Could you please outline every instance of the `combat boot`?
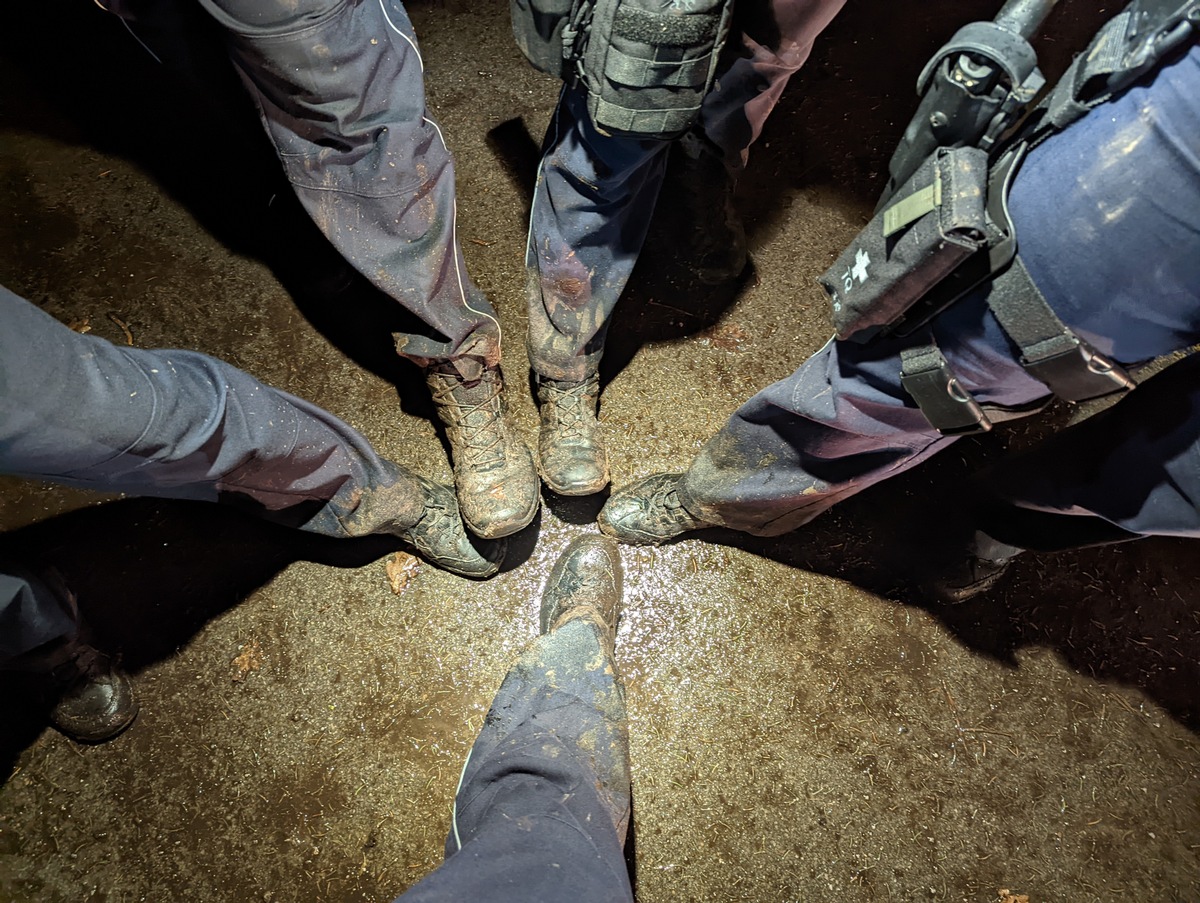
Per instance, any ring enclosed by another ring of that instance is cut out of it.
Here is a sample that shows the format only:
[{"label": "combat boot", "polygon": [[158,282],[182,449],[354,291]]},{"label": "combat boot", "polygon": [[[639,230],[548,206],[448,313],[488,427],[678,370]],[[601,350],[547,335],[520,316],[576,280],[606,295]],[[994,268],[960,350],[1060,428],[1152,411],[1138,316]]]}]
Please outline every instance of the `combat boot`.
[{"label": "combat boot", "polygon": [[998,584],[1011,563],[1011,559],[994,560],[968,555],[938,577],[926,583],[925,588],[928,593],[939,601],[948,604],[961,604],[989,591]]},{"label": "combat boot", "polygon": [[33,608],[58,606],[74,624],[73,633],[11,658],[6,663],[7,669],[26,673],[39,684],[39,694],[49,706],[49,720],[52,726],[69,738],[86,743],[99,743],[117,736],[133,722],[139,710],[129,678],[112,657],[92,646],[90,631],[80,612],[76,596],[55,568],[42,568],[34,571],[17,564],[14,570],[6,560],[7,569],[26,582],[34,597]]},{"label": "combat boot", "polygon": [[127,728],[136,718],[138,707],[129,678],[111,657],[81,640],[66,641],[62,652],[63,660],[49,671],[49,676],[56,699],[50,713],[50,722],[58,731],[79,742],[98,743],[111,739]]},{"label": "combat boot", "polygon": [[976,531],[967,548],[963,549],[951,565],[944,567],[939,575],[924,584],[925,591],[943,603],[960,604],[988,592],[998,585],[1011,564],[1025,549],[996,540],[983,531]]},{"label": "combat boot", "polygon": [[621,610],[623,589],[623,574],[619,551],[612,540],[602,536],[586,535],[573,539],[553,567],[543,594],[540,615],[540,632],[544,634],[576,617],[588,616],[602,626],[610,644],[614,639]]},{"label": "combat boot", "polygon": [[684,134],[671,148],[663,194],[680,205],[680,211],[685,218],[690,267],[700,282],[709,285],[720,285],[734,280],[745,270],[748,259],[747,242],[744,225],[734,206],[736,174],[724,161],[720,151],[695,131]]},{"label": "combat boot", "polygon": [[513,432],[506,419],[502,395],[503,379],[498,365],[482,367],[477,378],[466,379],[451,361],[428,369],[427,379],[440,419],[445,425],[451,448],[456,490],[462,519],[477,536],[492,539],[508,536],[526,527],[536,514],[540,501],[539,484],[529,450]]},{"label": "combat boot", "polygon": [[623,542],[634,544],[659,544],[686,532],[715,526],[697,517],[688,510],[680,499],[677,490],[682,474],[659,473],[649,476],[618,491],[609,498],[596,519],[601,531]]},{"label": "combat boot", "polygon": [[598,375],[594,374],[581,381],[553,380],[538,376],[537,388],[540,416],[538,451],[539,472],[546,485],[557,494],[568,496],[581,496],[600,492],[610,481],[606,449],[596,415],[600,391]]},{"label": "combat boot", "polygon": [[392,481],[365,488],[357,494],[353,510],[339,515],[338,521],[349,536],[388,535],[395,536],[411,545],[418,554],[435,566],[464,577],[487,578],[498,571],[506,550],[504,541],[481,541],[477,547],[465,529],[454,490],[432,481],[384,459],[383,466],[391,473]]}]

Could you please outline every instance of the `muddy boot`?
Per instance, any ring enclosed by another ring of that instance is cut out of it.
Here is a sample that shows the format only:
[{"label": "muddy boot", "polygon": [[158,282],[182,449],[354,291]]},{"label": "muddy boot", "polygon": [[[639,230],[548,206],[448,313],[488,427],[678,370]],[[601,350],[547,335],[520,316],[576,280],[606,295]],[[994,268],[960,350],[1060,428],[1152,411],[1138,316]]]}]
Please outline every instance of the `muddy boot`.
[{"label": "muddy boot", "polygon": [[352,536],[379,534],[393,535],[410,544],[419,555],[435,566],[464,577],[485,579],[498,571],[506,550],[504,541],[484,541],[478,549],[466,531],[459,513],[459,506],[453,490],[392,464],[398,473],[398,478],[391,484],[362,493],[356,511],[342,519],[343,528]]},{"label": "muddy boot", "polygon": [[[611,540],[594,534],[573,540],[555,564],[542,596],[540,633],[513,662],[493,700],[461,774],[453,810],[447,862],[439,889],[438,872],[426,880],[430,899],[487,899],[486,866],[499,849],[512,859],[510,871],[519,877],[549,861],[560,862],[562,869],[542,869],[527,889],[530,900],[570,900],[579,894],[575,876],[590,876],[585,885],[606,899],[632,899],[621,853],[632,812],[627,711],[613,646],[621,606],[622,570],[618,551]],[[453,875],[457,864],[465,878],[461,885]]]},{"label": "muddy boot", "polygon": [[485,555],[475,548],[464,528],[455,494],[451,489],[414,474],[414,478],[426,492],[427,499],[420,519],[412,526],[395,530],[394,534],[412,545],[419,554],[434,565],[461,576],[483,579],[497,573],[507,548],[503,542],[490,542]]},{"label": "muddy boot", "polygon": [[678,205],[684,218],[691,268],[700,282],[709,285],[720,285],[736,279],[745,269],[748,257],[745,229],[733,203],[737,175],[725,164],[719,151],[695,132],[688,132],[672,147],[663,191],[665,196]]},{"label": "muddy boot", "polygon": [[612,495],[601,510],[597,522],[601,531],[623,542],[634,544],[658,544],[686,532],[712,526],[687,510],[678,496],[677,487],[683,475],[662,473],[652,475],[630,485]]},{"label": "muddy boot", "polygon": [[619,551],[613,541],[603,536],[585,535],[572,540],[553,567],[544,590],[540,614],[540,631],[543,635],[576,617],[590,617],[603,627],[610,646],[613,642],[622,604],[623,574]]},{"label": "muddy boot", "polygon": [[1000,542],[981,532],[977,532],[969,549],[965,550],[959,559],[935,578],[925,584],[925,591],[943,603],[960,604],[991,590],[999,583],[1013,561],[1025,549]]},{"label": "muddy boot", "polygon": [[61,655],[64,659],[51,669],[48,676],[56,699],[50,713],[50,724],[69,738],[86,743],[99,743],[115,737],[133,722],[138,712],[138,706],[128,677],[108,655],[77,639],[65,642]]},{"label": "muddy boot", "polygon": [[606,450],[596,415],[599,392],[599,375],[593,375],[581,381],[562,381],[538,377],[537,394],[540,411],[540,427],[538,447],[539,472],[546,485],[555,493],[568,496],[581,496],[600,492],[610,481]]},{"label": "muddy boot", "polygon": [[15,574],[24,587],[17,595],[18,605],[36,619],[44,613],[48,624],[60,625],[62,615],[70,625],[60,637],[4,661],[4,669],[26,673],[38,683],[40,696],[49,706],[49,720],[52,726],[71,739],[87,743],[98,743],[115,737],[133,722],[139,710],[129,678],[111,657],[93,647],[89,628],[80,613],[77,598],[56,568],[29,569],[7,560],[5,570]]},{"label": "muddy boot", "polygon": [[[540,612],[541,648],[537,664],[547,667],[546,675],[551,685],[570,696],[573,706],[585,701],[593,708],[586,721],[574,722],[573,728],[586,727],[573,742],[586,751],[588,763],[595,773],[595,788],[617,831],[618,843],[624,845],[631,815],[631,793],[626,712],[614,657],[616,632],[623,604],[623,570],[617,545],[605,536],[585,535],[572,540],[554,565],[544,590]],[[561,737],[570,737],[571,731],[555,731]]]},{"label": "muddy boot", "polygon": [[427,379],[440,418],[445,425],[451,447],[456,489],[462,519],[476,535],[491,539],[508,536],[527,526],[536,514],[540,501],[540,488],[529,450],[515,435],[506,421],[502,396],[503,380],[498,366],[483,366],[478,378],[467,380],[451,362],[429,368]]}]

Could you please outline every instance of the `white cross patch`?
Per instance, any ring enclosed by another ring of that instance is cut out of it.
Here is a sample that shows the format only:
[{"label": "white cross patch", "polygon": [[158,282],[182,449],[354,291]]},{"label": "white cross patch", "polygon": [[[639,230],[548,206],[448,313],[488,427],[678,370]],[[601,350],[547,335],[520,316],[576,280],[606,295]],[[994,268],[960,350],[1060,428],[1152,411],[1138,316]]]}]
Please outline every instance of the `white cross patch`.
[{"label": "white cross patch", "polygon": [[864,249],[860,248],[857,252],[855,260],[855,264],[851,272],[854,278],[858,279],[860,283],[864,283],[868,277],[867,269],[870,263],[870,257]]}]

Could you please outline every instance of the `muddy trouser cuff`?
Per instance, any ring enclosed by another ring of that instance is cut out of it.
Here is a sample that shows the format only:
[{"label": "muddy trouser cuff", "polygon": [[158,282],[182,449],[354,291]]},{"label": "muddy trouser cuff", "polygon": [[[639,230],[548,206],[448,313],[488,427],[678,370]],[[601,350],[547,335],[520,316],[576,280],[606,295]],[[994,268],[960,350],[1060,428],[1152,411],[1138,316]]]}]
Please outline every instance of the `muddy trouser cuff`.
[{"label": "muddy trouser cuff", "polygon": [[102,491],[229,503],[272,521],[331,536],[350,536],[363,528],[355,516],[365,495],[403,479],[403,470],[378,456],[361,434],[319,407],[266,385],[223,361],[195,352],[128,348],[75,332],[12,293],[0,288],[0,412],[0,472]]},{"label": "muddy trouser cuff", "polygon": [[831,341],[791,375],[751,397],[701,450],[680,481],[677,491],[683,506],[703,521],[762,536],[775,536],[800,527],[842,499],[919,462],[950,442],[933,431],[918,410],[906,406],[896,367],[891,386],[867,383],[861,370],[844,360],[849,349]]},{"label": "muddy trouser cuff", "polygon": [[[456,356],[470,335],[485,329],[500,333],[491,304],[469,279],[456,233],[454,164],[437,125],[426,114],[421,62],[411,24],[400,2],[308,2],[303,15],[263,14],[263,4],[246,0],[203,0],[205,7],[229,33],[232,58],[252,96],[298,198],[326,237],[361,274],[417,317],[422,324],[395,336],[398,353],[424,366]],[[281,24],[262,25],[264,17]]]},{"label": "muddy trouser cuff", "polygon": [[629,796],[628,742],[623,694],[599,627],[580,617],[533,641],[507,674],[470,753],[459,785],[444,864],[400,898],[407,903],[426,900],[485,900],[501,903],[535,900],[633,901],[630,881],[613,815],[614,809],[627,811]]}]

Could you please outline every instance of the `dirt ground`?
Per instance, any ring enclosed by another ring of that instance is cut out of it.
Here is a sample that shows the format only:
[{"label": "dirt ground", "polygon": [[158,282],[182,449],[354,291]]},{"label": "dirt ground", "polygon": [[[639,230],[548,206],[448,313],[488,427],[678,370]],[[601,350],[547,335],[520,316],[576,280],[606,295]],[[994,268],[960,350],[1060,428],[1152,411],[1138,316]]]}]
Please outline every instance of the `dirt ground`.
[{"label": "dirt ground", "polygon": [[[1004,891],[1036,902],[1200,900],[1200,623],[1195,546],[1160,540],[1022,560],[997,592],[956,609],[929,604],[913,589],[933,545],[950,533],[964,476],[1012,448],[1028,445],[1072,416],[1060,408],[1020,427],[960,443],[932,464],[861,495],[798,533],[768,542],[716,531],[653,550],[624,548],[628,605],[617,647],[628,688],[635,788],[635,882],[639,901],[1004,900]],[[274,529],[214,506],[118,498],[0,479],[0,537],[64,572],[108,647],[122,652],[142,702],[138,722],[114,743],[82,748],[51,731],[21,680],[5,678],[0,747],[0,901],[387,901],[439,864],[458,771],[509,660],[535,632],[539,590],[558,551],[592,524],[602,499],[548,499],[538,522],[516,541],[507,569],[489,582],[468,582],[424,565],[400,595],[387,582],[388,542],[329,542]],[[400,463],[444,481],[450,472],[419,374],[389,351],[396,312],[363,290],[357,304],[321,305],[330,264],[297,209],[235,83],[217,62],[198,87],[172,80],[114,20],[86,2],[50,0],[9,10],[0,40],[0,281],[63,320],[118,342],[208,351],[339,414]],[[701,291],[683,276],[671,229],[659,224],[615,321],[602,406],[616,483],[683,465],[742,399],[796,367],[830,332],[816,278],[869,214],[891,147],[916,102],[911,89],[924,58],[962,22],[994,14],[998,1],[851,0],[771,120],[738,193],[752,236],[753,276],[726,292]],[[460,234],[472,274],[500,311],[517,425],[534,442],[537,412],[524,390],[522,251],[532,165],[558,86],[523,63],[509,36],[505,2],[414,0],[410,6],[426,62],[429,104],[458,160]],[[1116,7],[1068,0],[1048,25],[1043,68],[1058,72],[1083,33]]]}]

